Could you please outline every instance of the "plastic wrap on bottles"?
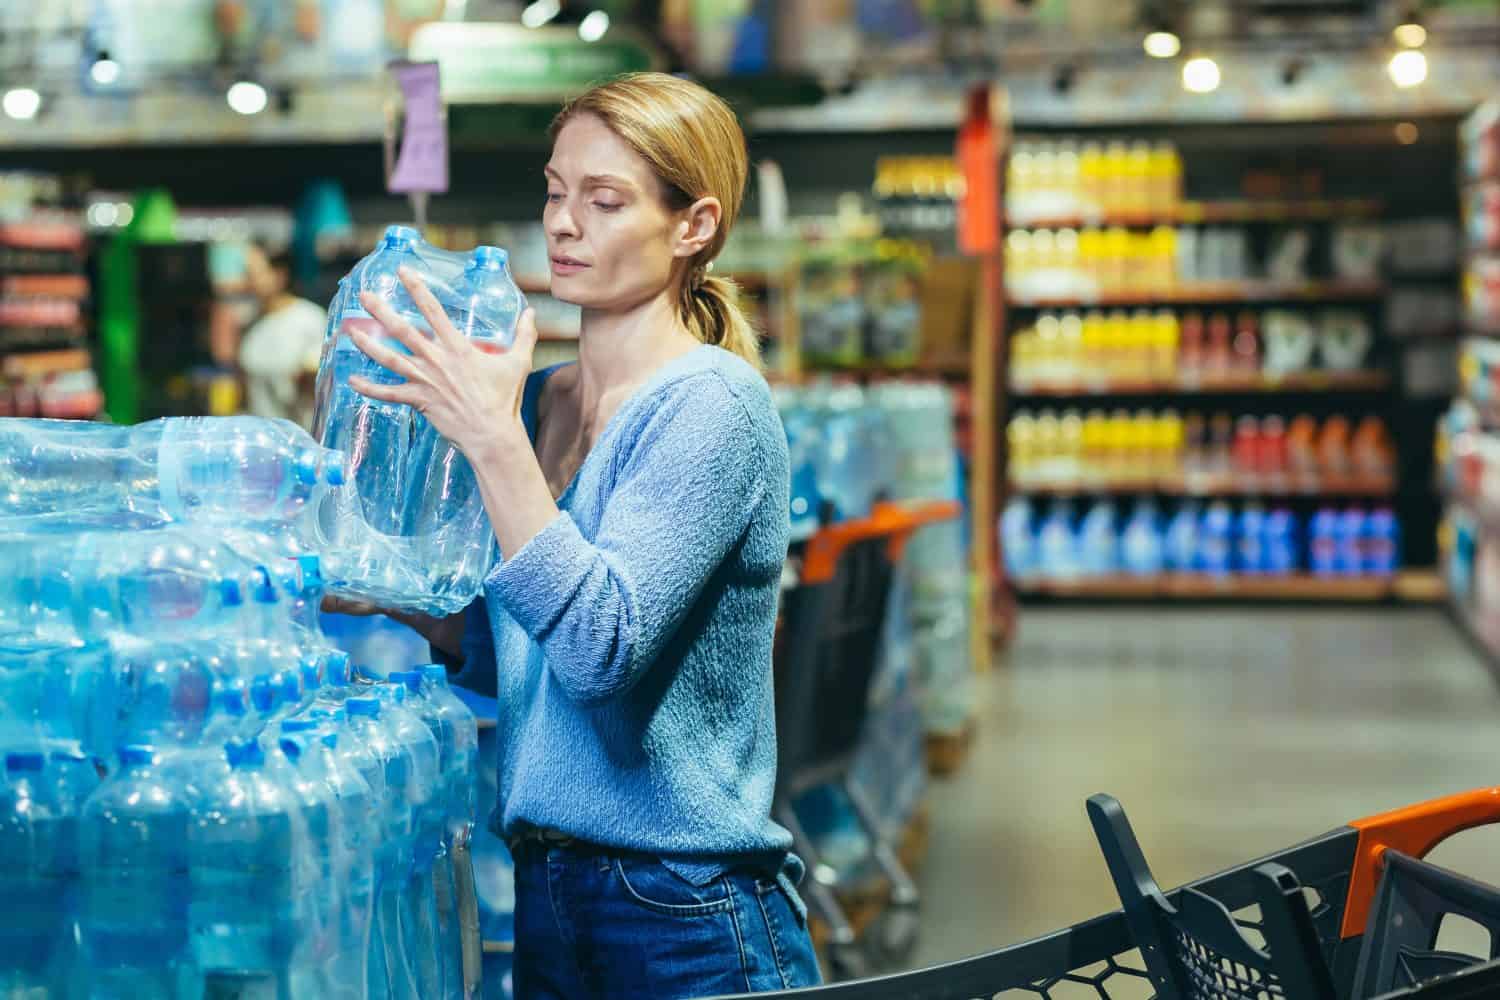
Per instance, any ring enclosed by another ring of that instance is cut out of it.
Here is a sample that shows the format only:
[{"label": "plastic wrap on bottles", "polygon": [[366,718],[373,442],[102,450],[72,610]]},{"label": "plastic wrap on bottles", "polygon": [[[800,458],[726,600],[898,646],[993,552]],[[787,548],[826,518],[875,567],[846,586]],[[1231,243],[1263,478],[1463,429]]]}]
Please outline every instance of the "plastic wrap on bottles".
[{"label": "plastic wrap on bottles", "polygon": [[482,246],[463,254],[431,248],[409,227],[391,226],[376,249],[350,271],[330,305],[329,336],[318,375],[315,432],[323,444],[346,454],[352,490],[340,496],[324,554],[326,575],[332,592],[390,607],[442,615],[458,612],[475,598],[496,556],[493,536],[468,460],[410,407],[371,399],[352,390],[348,381],[355,374],[378,384],[398,384],[402,379],[364,355],[347,333],[363,329],[397,352],[405,350],[366,310],[360,295],[374,296],[428,337],[432,331],[398,276],[403,267],[421,276],[459,333],[487,350],[504,351],[513,343],[517,320],[526,302],[511,276],[505,250]]}]

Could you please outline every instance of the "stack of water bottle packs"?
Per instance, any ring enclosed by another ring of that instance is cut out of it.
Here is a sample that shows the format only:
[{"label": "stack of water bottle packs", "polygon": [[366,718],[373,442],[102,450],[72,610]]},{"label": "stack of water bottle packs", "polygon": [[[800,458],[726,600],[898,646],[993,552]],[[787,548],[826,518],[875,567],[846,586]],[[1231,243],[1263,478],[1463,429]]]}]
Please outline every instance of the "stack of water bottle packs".
[{"label": "stack of water bottle packs", "polygon": [[[793,540],[808,538],[819,525],[867,516],[877,501],[925,501],[961,498],[960,463],[954,439],[954,404],[951,391],[938,383],[899,383],[865,389],[853,384],[818,382],[804,388],[777,387],[777,403],[788,436],[791,465],[791,516]],[[904,609],[912,630],[910,649],[924,703],[923,715],[928,732],[955,732],[965,724],[970,709],[968,647],[968,573],[963,525],[957,520],[922,527],[907,545],[901,567]]]},{"label": "stack of water bottle packs", "polygon": [[477,723],[435,664],[375,677],[355,667],[319,628],[325,590],[435,612],[460,609],[476,595],[495,549],[468,465],[420,418],[362,402],[347,389],[349,373],[376,374],[354,358],[339,328],[361,320],[353,291],[372,291],[410,318],[416,313],[393,275],[401,263],[422,273],[461,331],[485,343],[509,344],[520,303],[499,249],[480,248],[464,260],[422,247],[409,230],[392,229],[383,246],[355,268],[334,305],[320,386],[323,447],[291,423],[250,418],[173,418],[127,428],[57,421],[0,420],[0,856],[7,860],[0,878],[0,995],[57,998],[419,998],[473,996],[480,960],[470,843],[475,809]]}]

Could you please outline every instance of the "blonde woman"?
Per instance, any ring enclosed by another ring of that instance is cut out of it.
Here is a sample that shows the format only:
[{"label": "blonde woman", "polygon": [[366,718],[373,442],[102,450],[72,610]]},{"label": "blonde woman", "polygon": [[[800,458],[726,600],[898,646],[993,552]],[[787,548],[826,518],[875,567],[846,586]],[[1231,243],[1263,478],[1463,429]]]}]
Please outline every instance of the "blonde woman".
[{"label": "blonde woman", "polygon": [[363,336],[359,348],[408,381],[393,388],[356,381],[357,391],[420,411],[471,460],[503,556],[478,603],[452,620],[411,619],[471,687],[495,690],[499,704],[499,799],[490,823],[512,846],[516,859],[516,991],[520,998],[689,997],[809,985],[818,980],[789,834],[769,818],[776,763],[771,657],[777,590],[788,534],[788,464],[783,431],[759,368],[756,336],[737,304],[734,285],[710,272],[740,208],[747,174],[746,140],[724,102],[690,81],[644,73],[601,85],[566,106],[553,124],[544,213],[554,296],[583,307],[578,363],[530,373],[536,333],[530,312],[523,316],[514,350],[494,357],[461,339],[418,279],[405,279],[436,335],[425,339],[374,300],[363,303],[411,353],[407,358]]}]

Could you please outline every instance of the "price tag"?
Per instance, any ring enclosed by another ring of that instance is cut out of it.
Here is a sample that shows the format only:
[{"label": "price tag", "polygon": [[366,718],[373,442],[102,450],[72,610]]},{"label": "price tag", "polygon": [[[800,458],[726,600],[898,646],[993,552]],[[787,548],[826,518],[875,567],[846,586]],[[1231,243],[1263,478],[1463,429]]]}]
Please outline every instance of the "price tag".
[{"label": "price tag", "polygon": [[448,153],[445,117],[440,88],[439,66],[437,62],[395,62],[389,68],[404,98],[405,120],[399,155],[387,181],[387,188],[391,193],[444,192],[448,189]]}]

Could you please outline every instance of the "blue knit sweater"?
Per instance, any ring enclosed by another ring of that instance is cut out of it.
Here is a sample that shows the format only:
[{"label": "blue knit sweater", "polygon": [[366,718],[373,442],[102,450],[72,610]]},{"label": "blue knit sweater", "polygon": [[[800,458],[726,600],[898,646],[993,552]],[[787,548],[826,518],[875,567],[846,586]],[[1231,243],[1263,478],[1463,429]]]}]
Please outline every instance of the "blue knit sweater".
[{"label": "blue knit sweater", "polygon": [[[719,348],[705,345],[667,364],[615,413],[559,501],[560,515],[516,553],[509,554],[485,581],[484,596],[467,611],[463,670],[455,681],[477,690],[494,689],[498,702],[498,802],[490,825],[504,837],[523,825],[556,829],[597,844],[658,855],[681,876],[702,885],[735,863],[758,862],[779,869],[792,840],[769,816],[775,779],[776,747],[771,654],[779,581],[788,543],[788,459],[784,432],[765,381],[749,364]],[[530,376],[522,416],[535,441],[536,404],[551,369]]]}]

